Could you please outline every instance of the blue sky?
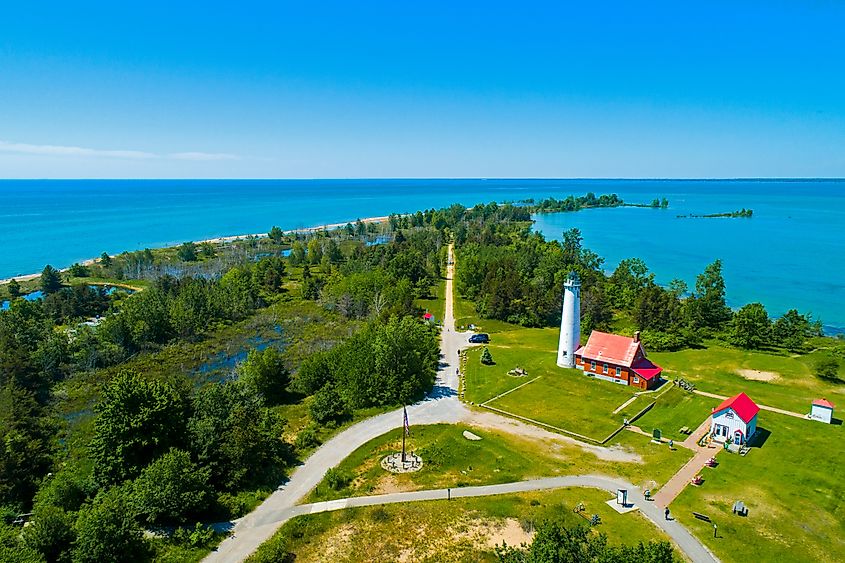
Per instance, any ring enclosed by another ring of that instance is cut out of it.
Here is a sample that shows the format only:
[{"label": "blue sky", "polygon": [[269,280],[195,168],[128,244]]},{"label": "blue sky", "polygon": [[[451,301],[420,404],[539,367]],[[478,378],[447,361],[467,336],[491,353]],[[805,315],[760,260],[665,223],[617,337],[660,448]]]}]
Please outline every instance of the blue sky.
[{"label": "blue sky", "polygon": [[229,2],[147,2],[18,2],[5,4],[0,15],[0,177],[323,177],[843,177],[845,166],[845,3],[829,1],[585,2]]}]

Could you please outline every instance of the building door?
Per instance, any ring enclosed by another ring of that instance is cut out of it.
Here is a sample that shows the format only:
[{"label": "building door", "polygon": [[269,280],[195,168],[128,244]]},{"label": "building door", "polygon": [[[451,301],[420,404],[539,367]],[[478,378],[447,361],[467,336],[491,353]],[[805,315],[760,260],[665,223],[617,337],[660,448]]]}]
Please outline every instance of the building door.
[{"label": "building door", "polygon": [[734,434],[734,443],[737,445],[741,445],[743,442],[743,435],[741,431],[737,429]]}]

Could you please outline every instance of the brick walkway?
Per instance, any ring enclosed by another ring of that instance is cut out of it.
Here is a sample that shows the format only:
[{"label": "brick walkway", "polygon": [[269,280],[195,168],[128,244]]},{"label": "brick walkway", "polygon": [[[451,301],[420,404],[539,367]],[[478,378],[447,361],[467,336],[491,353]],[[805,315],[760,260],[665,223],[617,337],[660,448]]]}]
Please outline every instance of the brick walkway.
[{"label": "brick walkway", "polygon": [[662,508],[667,507],[683,490],[695,476],[699,475],[709,459],[716,456],[722,448],[713,445],[703,446],[698,446],[698,440],[708,432],[710,421],[709,417],[680,445],[695,452],[694,457],[678,471],[654,496],[655,504]]}]

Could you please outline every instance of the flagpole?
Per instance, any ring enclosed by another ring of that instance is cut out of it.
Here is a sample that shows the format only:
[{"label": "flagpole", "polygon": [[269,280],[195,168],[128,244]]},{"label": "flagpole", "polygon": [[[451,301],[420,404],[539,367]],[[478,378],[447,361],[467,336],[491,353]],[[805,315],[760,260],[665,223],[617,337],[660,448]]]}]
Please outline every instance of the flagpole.
[{"label": "flagpole", "polygon": [[403,405],[403,417],[402,440],[402,451],[401,460],[404,465],[406,460],[406,456],[405,449],[406,445],[407,421],[407,413],[406,406]]}]

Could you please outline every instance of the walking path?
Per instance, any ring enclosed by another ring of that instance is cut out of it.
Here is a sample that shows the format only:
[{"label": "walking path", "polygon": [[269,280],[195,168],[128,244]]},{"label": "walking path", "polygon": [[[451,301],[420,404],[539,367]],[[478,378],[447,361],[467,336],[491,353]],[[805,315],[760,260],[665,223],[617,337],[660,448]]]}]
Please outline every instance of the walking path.
[{"label": "walking path", "polygon": [[668,507],[691,481],[695,477],[700,474],[709,459],[716,456],[722,449],[713,445],[701,446],[697,443],[709,430],[710,420],[708,416],[692,434],[685,439],[683,443],[677,444],[694,451],[694,455],[654,496],[655,504],[662,508]]},{"label": "walking path", "polygon": [[[207,563],[243,561],[274,534],[282,523],[296,515],[370,504],[379,504],[396,497],[392,502],[441,498],[445,495],[443,490],[398,494],[406,496],[383,495],[374,500],[364,497],[331,501],[314,505],[297,505],[323,478],[328,469],[334,467],[365,443],[403,425],[402,408],[356,423],[322,445],[303,464],[296,468],[287,482],[282,485],[251,513],[233,523],[230,536],[223,540],[215,550],[203,560]],[[407,408],[411,424],[427,424],[468,422],[521,435],[569,442],[580,446],[604,459],[635,461],[639,456],[610,448],[594,446],[488,412],[482,413],[471,411],[458,399],[458,350],[467,345],[467,334],[455,331],[453,307],[453,288],[454,266],[453,249],[450,245],[447,271],[444,324],[441,333],[441,359],[434,388],[424,400]],[[646,503],[635,488],[626,483],[600,477],[579,476],[556,478],[510,484],[499,492],[496,486],[453,489],[453,497],[473,496],[568,486],[591,486],[614,491],[621,483],[650,520],[665,530],[694,562],[715,560],[704,547],[676,522],[662,520],[662,513],[651,503]]]},{"label": "walking path", "polygon": [[[762,405],[758,405],[761,410],[764,410],[798,418],[807,419],[807,414],[801,414],[783,409]],[[720,400],[724,400],[729,397],[708,392],[697,390],[692,391],[699,395]]]},{"label": "walking path", "polygon": [[439,489],[349,498],[295,506],[267,514],[259,525],[274,529],[295,516],[359,507],[397,503],[453,499],[516,493],[551,489],[575,487],[586,487],[604,490],[614,495],[618,489],[627,489],[629,501],[638,506],[642,514],[659,528],[663,530],[694,563],[714,562],[718,560],[695,538],[682,526],[674,520],[666,520],[661,509],[652,502],[646,501],[636,486],[624,481],[602,476],[582,475],[538,479],[494,485],[466,487],[451,489]]}]

